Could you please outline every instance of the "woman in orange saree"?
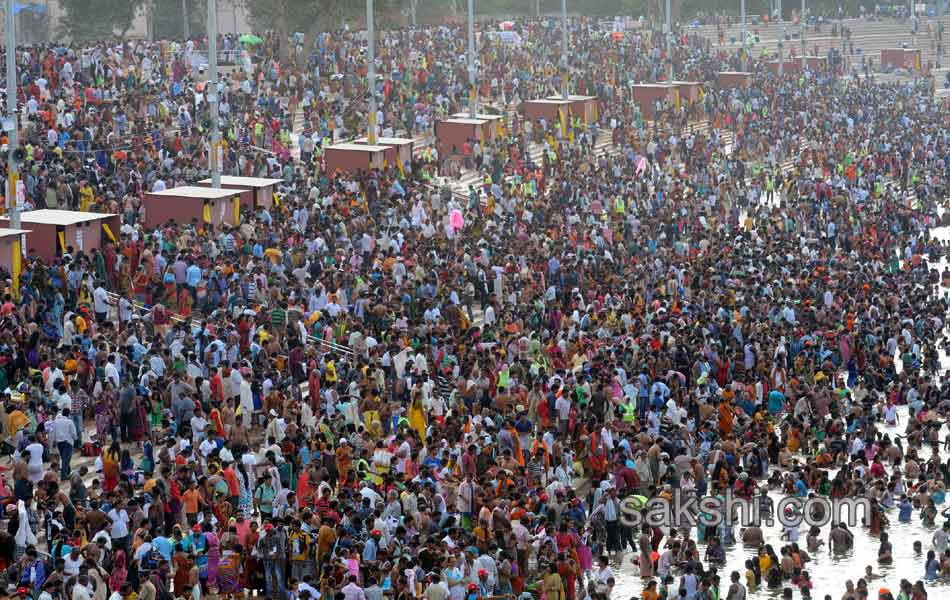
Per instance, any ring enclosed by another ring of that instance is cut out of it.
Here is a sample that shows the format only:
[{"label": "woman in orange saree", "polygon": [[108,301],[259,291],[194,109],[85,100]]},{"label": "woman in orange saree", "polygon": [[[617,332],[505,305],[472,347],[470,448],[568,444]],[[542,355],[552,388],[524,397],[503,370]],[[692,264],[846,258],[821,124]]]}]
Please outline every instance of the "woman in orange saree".
[{"label": "woman in orange saree", "polygon": [[592,479],[596,481],[602,479],[606,476],[607,456],[604,446],[601,442],[600,429],[594,428],[590,435],[590,441],[589,456],[592,473]]},{"label": "woman in orange saree", "polygon": [[106,492],[110,492],[116,488],[119,481],[121,448],[118,442],[114,440],[110,446],[102,450],[103,488]]}]

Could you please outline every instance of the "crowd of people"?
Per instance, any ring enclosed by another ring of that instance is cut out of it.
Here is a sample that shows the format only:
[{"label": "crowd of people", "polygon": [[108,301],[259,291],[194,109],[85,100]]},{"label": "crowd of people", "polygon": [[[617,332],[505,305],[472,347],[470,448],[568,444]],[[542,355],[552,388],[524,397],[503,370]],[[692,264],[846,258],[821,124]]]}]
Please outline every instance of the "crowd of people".
[{"label": "crowd of people", "polygon": [[[143,226],[142,192],[194,182],[207,176],[205,77],[196,43],[26,47],[18,52],[25,162],[18,205],[118,213],[123,224],[114,241],[87,252],[69,246],[50,264],[28,247],[16,292],[9,277],[0,310],[0,405],[6,463],[0,485],[5,528],[0,560],[13,594],[34,600],[161,600],[257,594],[276,600],[475,600],[529,596],[552,600],[607,600],[631,552],[640,578],[631,589],[646,599],[743,600],[761,587],[804,598],[841,590],[813,590],[808,561],[821,553],[846,557],[854,550],[853,526],[833,522],[825,549],[821,531],[786,527],[777,553],[766,526],[631,524],[629,499],[735,495],[765,503],[769,493],[809,498],[866,497],[873,507],[862,526],[879,541],[879,564],[895,560],[888,532],[914,519],[935,533],[919,547],[921,573],[877,594],[881,600],[927,598],[925,582],[950,575],[950,525],[938,523],[950,471],[940,454],[950,391],[940,380],[950,273],[935,269],[950,249],[932,230],[942,224],[950,169],[950,109],[934,99],[931,80],[890,85],[837,69],[778,78],[753,59],[749,87],[719,88],[714,75],[741,62],[695,34],[676,36],[674,71],[709,84],[696,104],[637,106],[627,83],[663,79],[668,61],[662,37],[643,30],[615,44],[594,20],[572,24],[572,86],[601,100],[597,122],[543,123],[513,117],[495,139],[465,146],[482,182],[464,193],[439,176],[445,159],[424,148],[411,164],[358,174],[326,172],[320,155],[329,140],[356,135],[364,112],[358,32],[337,32],[288,50],[272,35],[255,45],[222,44],[237,65],[221,87],[226,173],[277,176],[286,182],[277,204],[243,215],[239,227],[173,222],[152,229]],[[380,133],[425,134],[437,118],[464,108],[467,75],[457,27],[388,31],[380,38]],[[481,42],[482,96],[504,107],[557,90],[556,27],[522,20],[520,47]],[[879,575],[859,565],[842,598],[865,599]],[[723,571],[727,550],[740,543],[749,556],[745,570]]]}]

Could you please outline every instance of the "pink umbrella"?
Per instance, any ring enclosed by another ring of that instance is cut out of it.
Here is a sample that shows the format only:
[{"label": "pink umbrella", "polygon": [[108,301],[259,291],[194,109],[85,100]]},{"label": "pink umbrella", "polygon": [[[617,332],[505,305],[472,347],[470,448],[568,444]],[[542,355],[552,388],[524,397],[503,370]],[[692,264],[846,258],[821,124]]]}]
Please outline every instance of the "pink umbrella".
[{"label": "pink umbrella", "polygon": [[674,370],[668,370],[664,378],[668,380],[673,377],[678,377],[682,383],[686,384],[686,377],[682,372]]},{"label": "pink umbrella", "polygon": [[514,29],[514,25],[515,25],[513,21],[504,21],[500,23],[500,27],[501,29],[506,31]]}]

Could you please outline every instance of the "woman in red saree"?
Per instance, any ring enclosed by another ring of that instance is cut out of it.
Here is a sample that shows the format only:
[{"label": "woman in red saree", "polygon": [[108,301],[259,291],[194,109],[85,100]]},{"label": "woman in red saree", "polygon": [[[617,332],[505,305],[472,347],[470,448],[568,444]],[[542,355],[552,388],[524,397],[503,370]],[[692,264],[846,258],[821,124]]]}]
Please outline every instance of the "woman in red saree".
[{"label": "woman in red saree", "polygon": [[142,303],[151,304],[151,299],[148,289],[150,281],[149,275],[143,267],[138,270],[132,280],[132,289],[135,300]]},{"label": "woman in red saree", "polygon": [[210,420],[215,429],[215,434],[221,438],[227,439],[227,434],[221,415],[220,409],[216,406],[210,411]]},{"label": "woman in red saree", "polygon": [[183,288],[178,292],[177,299],[177,312],[183,317],[187,317],[191,315],[194,302],[194,298],[189,290]]},{"label": "woman in red saree", "polygon": [[118,441],[113,441],[111,445],[102,451],[103,485],[104,491],[110,492],[116,488],[119,482],[120,464],[121,448]]},{"label": "woman in red saree", "polygon": [[601,439],[600,429],[594,428],[590,435],[590,444],[589,455],[591,467],[593,475],[593,480],[603,479],[606,475],[607,457],[605,449]]},{"label": "woman in red saree", "polygon": [[537,410],[538,418],[539,418],[542,430],[546,430],[551,427],[550,410],[550,406],[549,401],[546,397],[542,397],[538,403]]}]

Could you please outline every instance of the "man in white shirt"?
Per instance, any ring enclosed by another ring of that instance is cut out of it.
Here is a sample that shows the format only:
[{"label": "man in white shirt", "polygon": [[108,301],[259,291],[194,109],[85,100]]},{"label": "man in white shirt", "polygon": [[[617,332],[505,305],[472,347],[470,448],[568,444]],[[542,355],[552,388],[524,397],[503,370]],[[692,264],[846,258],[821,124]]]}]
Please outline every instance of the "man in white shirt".
[{"label": "man in white shirt", "polygon": [[61,410],[65,408],[71,408],[72,404],[72,399],[67,390],[66,385],[61,383],[53,387],[52,397],[57,409]]},{"label": "man in white shirt", "polygon": [[123,502],[120,499],[107,516],[111,519],[111,526],[110,533],[113,547],[117,549],[126,549],[129,541],[129,523],[130,519]]},{"label": "man in white shirt", "polygon": [[359,492],[361,496],[370,500],[371,508],[375,509],[376,505],[384,502],[384,498],[377,492],[368,485],[370,484],[364,481],[364,485]]},{"label": "man in white shirt", "polygon": [[69,554],[64,557],[64,572],[70,576],[78,576],[80,573],[80,569],[86,560],[81,554],[81,549],[77,546],[73,546]]},{"label": "man in white shirt", "polygon": [[206,459],[210,456],[213,451],[217,449],[217,445],[215,443],[210,437],[206,437],[199,445],[199,451],[204,459]]},{"label": "man in white shirt", "polygon": [[193,435],[193,439],[197,443],[204,439],[206,435],[205,430],[208,425],[208,421],[200,414],[196,413],[191,419],[190,423]]},{"label": "man in white shirt", "polygon": [[349,583],[341,589],[341,591],[345,598],[345,600],[367,600],[362,588],[358,585],[356,576],[352,574],[349,578]]},{"label": "man in white shirt", "polygon": [[64,376],[62,371],[59,366],[49,367],[48,377],[46,379],[46,392],[52,394],[56,382],[64,380]]},{"label": "man in white shirt", "polygon": [[114,389],[118,389],[120,384],[120,378],[118,370],[115,364],[116,359],[114,355],[110,355],[107,360],[107,363],[104,369],[104,373],[106,380],[110,382]]},{"label": "man in white shirt", "polygon": [[70,412],[69,408],[63,408],[59,415],[52,421],[50,436],[52,441],[55,442],[59,453],[61,462],[60,475],[61,481],[67,481],[71,474],[70,464],[73,449],[73,445],[77,437],[77,432],[74,424],[70,416]]},{"label": "man in white shirt", "polygon": [[111,304],[108,293],[100,280],[93,292],[93,300],[94,310],[97,322],[101,324],[107,321],[109,307]]},{"label": "man in white shirt", "polygon": [[433,573],[431,576],[431,583],[425,590],[423,595],[425,600],[446,600],[449,598],[450,594],[448,587],[445,582],[441,580],[439,573]]},{"label": "man in white shirt", "polygon": [[555,401],[555,409],[558,414],[558,422],[559,430],[563,436],[566,432],[569,420],[571,407],[571,403],[566,393],[562,393]]},{"label": "man in white shirt", "polygon": [[[84,574],[78,576],[77,584],[72,589],[71,600],[91,600],[92,596],[88,586],[88,576]],[[67,566],[69,561],[67,556]]]},{"label": "man in white shirt", "polygon": [[39,479],[42,477],[43,469],[43,455],[45,447],[36,440],[35,436],[30,434],[30,443],[24,448],[24,453],[27,457],[28,466],[28,470],[31,475],[36,474],[36,478]]}]

